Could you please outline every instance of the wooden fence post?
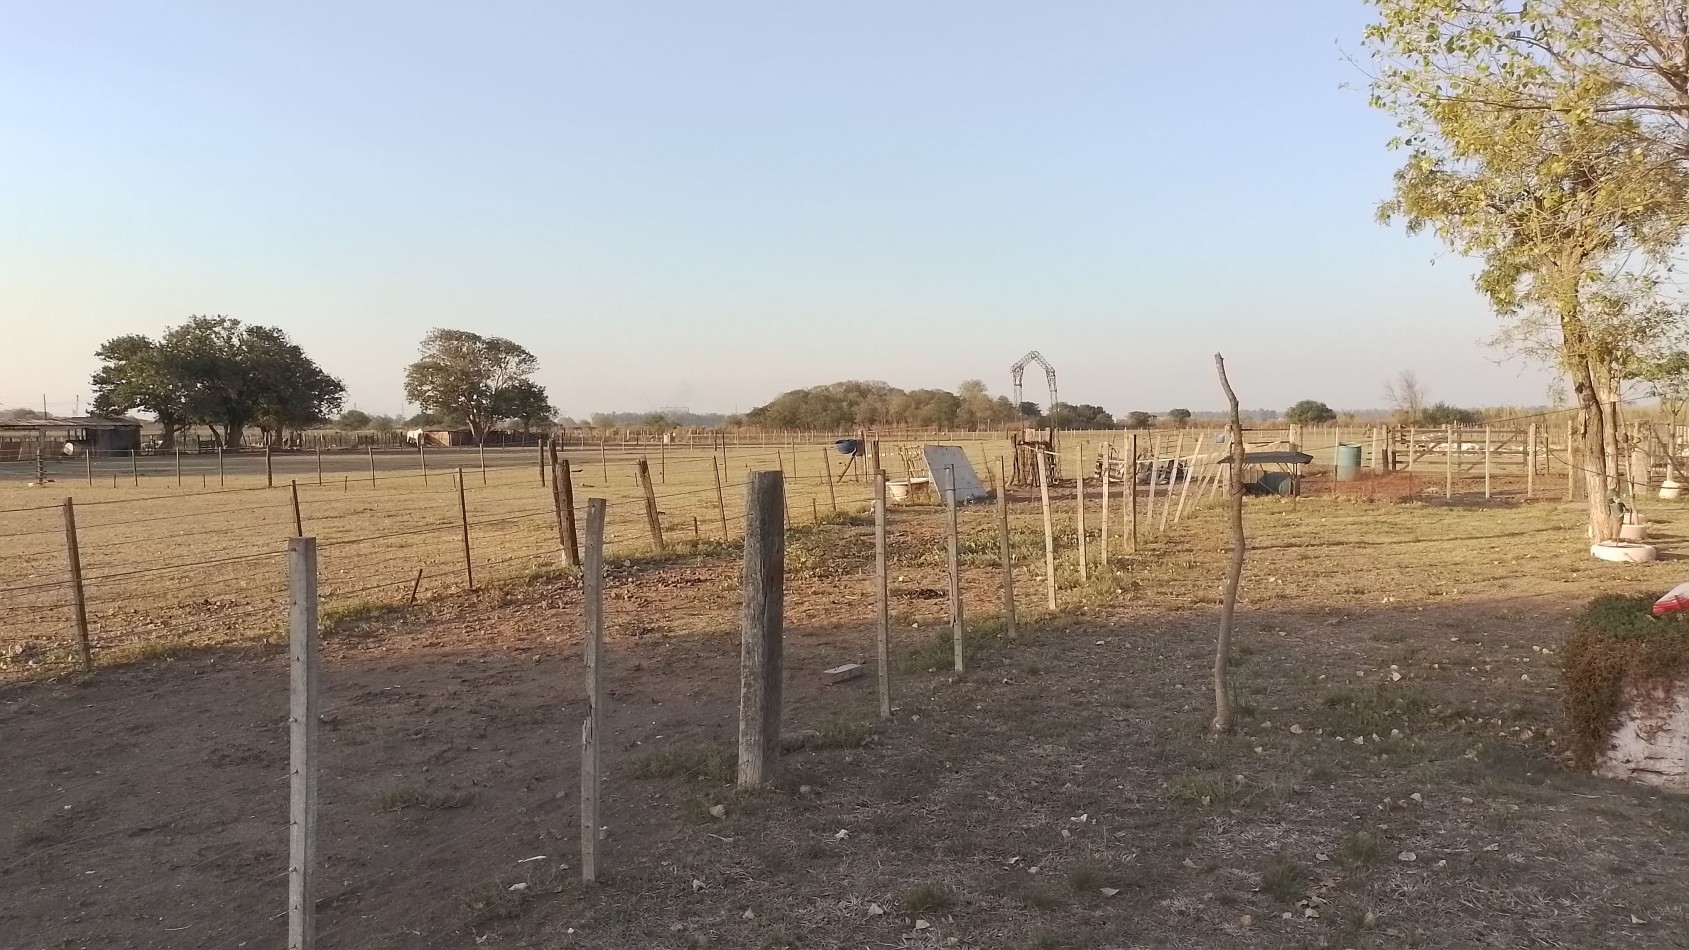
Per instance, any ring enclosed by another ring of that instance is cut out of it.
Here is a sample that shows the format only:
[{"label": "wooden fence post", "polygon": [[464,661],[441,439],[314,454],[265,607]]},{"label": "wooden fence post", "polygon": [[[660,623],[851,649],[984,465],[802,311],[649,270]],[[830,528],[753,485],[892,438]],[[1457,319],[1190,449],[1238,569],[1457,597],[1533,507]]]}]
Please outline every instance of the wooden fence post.
[{"label": "wooden fence post", "polygon": [[663,555],[665,547],[657,502],[647,460],[642,457],[636,462],[636,472],[643,493],[645,512],[650,537],[654,552]]},{"label": "wooden fence post", "polygon": [[[178,488],[182,487],[181,452],[179,447],[176,447],[173,452],[174,460],[174,472],[176,484]],[[42,458],[38,450],[37,457],[38,467]]]},{"label": "wooden fence post", "polygon": [[288,540],[290,645],[289,770],[290,785],[288,950],[312,950],[315,946],[315,900],[314,885],[318,782],[316,757],[318,712],[318,592],[316,539],[299,537]]},{"label": "wooden fence post", "polygon": [[[539,483],[541,487],[545,487],[547,482],[546,477],[547,460],[546,455],[546,440],[541,440],[536,443],[537,455],[537,464]],[[483,445],[482,454],[483,483],[485,484],[485,470],[484,449]]]},{"label": "wooden fence post", "polygon": [[1454,455],[1453,428],[1452,424],[1445,427],[1445,499],[1452,499],[1452,489],[1454,466]]},{"label": "wooden fence post", "polygon": [[[1182,519],[1182,515],[1190,489],[1192,479],[1197,462],[1198,455],[1193,450],[1193,454],[1185,466],[1185,475],[1178,502],[1172,519],[1176,523]],[[1170,494],[1168,507],[1173,507],[1171,503],[1171,496]]]},{"label": "wooden fence post", "polygon": [[1003,596],[1006,635],[1012,640],[1017,637],[1011,542],[1009,528],[1009,516],[1007,494],[1007,476],[1003,459],[999,458],[998,469],[1000,484],[997,493],[997,504]]},{"label": "wooden fence post", "polygon": [[1130,437],[1130,458],[1126,460],[1126,476],[1123,487],[1126,496],[1123,514],[1128,522],[1122,533],[1124,541],[1128,544],[1128,552],[1135,554],[1138,550],[1139,537],[1138,518],[1138,500],[1136,488],[1136,466],[1139,450],[1138,435],[1134,432]]},{"label": "wooden fence post", "polygon": [[217,462],[220,488],[225,486],[225,475],[224,448],[222,444],[217,445]]},{"label": "wooden fence post", "polygon": [[1055,574],[1055,564],[1052,517],[1050,507],[1048,484],[1048,463],[1043,449],[1038,448],[1033,451],[1037,458],[1037,468],[1042,507],[1045,549],[1046,584],[1049,609],[1054,612],[1057,608],[1057,584]]},{"label": "wooden fence post", "polygon": [[273,487],[273,461],[272,448],[266,440],[264,448],[265,453],[264,457],[265,461],[266,487]]},{"label": "wooden fence post", "polygon": [[487,485],[488,480],[484,440],[477,442],[478,460],[481,478],[483,486]]},{"label": "wooden fence post", "polygon": [[1149,485],[1147,495],[1146,521],[1153,532],[1155,526],[1156,494],[1157,484],[1159,480],[1159,455],[1156,436],[1152,433],[1150,437],[1150,446]]},{"label": "wooden fence post", "polygon": [[890,719],[892,712],[890,676],[889,641],[890,631],[886,488],[886,479],[883,474],[874,476],[875,599],[876,617],[876,647],[878,670],[879,711],[882,719]]},{"label": "wooden fence post", "polygon": [[[716,493],[718,501],[718,508],[723,542],[729,540],[728,522],[725,507],[724,493],[722,483],[721,465],[717,462],[716,458],[712,453],[712,468]],[[725,460],[725,436],[724,443],[723,457]]]},{"label": "wooden fence post", "polygon": [[1492,443],[1491,427],[1486,425],[1484,431],[1485,442],[1483,459],[1484,469],[1484,496],[1486,500],[1490,499],[1492,494],[1491,475]]},{"label": "wooden fence post", "polygon": [[1534,477],[1536,473],[1538,454],[1538,424],[1534,422],[1529,425],[1526,454],[1526,481],[1526,498],[1531,499],[1534,494]]},{"label": "wooden fence post", "polygon": [[376,466],[373,448],[373,444],[366,446],[366,452],[367,456],[370,480],[373,489],[376,485],[377,481],[376,472]]},{"label": "wooden fence post", "polygon": [[303,537],[302,526],[302,520],[296,480],[290,480],[290,493],[292,514],[295,531],[294,537]]},{"label": "wooden fence post", "polygon": [[954,466],[946,466],[945,471],[945,481],[948,585],[950,616],[954,658],[954,671],[958,674],[965,673],[964,654],[965,631],[959,562],[959,534]]},{"label": "wooden fence post", "polygon": [[419,433],[417,444],[420,470],[422,483],[425,487],[428,483],[428,472],[426,464],[426,455],[425,451],[426,433]]},{"label": "wooden fence post", "polygon": [[322,449],[318,446],[315,450],[315,462],[317,482],[320,488],[324,483],[323,477],[322,454]]},{"label": "wooden fence post", "polygon": [[1088,540],[1085,521],[1085,488],[1082,449],[1077,461],[1076,482],[1076,529],[1078,537],[1079,570],[1082,583],[1088,583]]},{"label": "wooden fence post", "polygon": [[601,480],[604,485],[608,485],[607,449],[605,442],[601,436],[600,446],[601,466]]},{"label": "wooden fence post", "polygon": [[603,552],[607,502],[600,497],[587,500],[587,518],[583,573],[584,634],[582,647],[589,712],[582,725],[581,774],[581,822],[582,880],[588,883],[596,883],[598,871],[598,845],[600,830],[600,742],[606,731],[604,727],[606,693],[603,686],[601,674],[604,633],[603,588]]},{"label": "wooden fence post", "polygon": [[472,591],[475,589],[466,505],[463,470],[460,466],[457,470],[456,484],[459,504],[462,545],[468,589]]},{"label": "wooden fence post", "polygon": [[773,778],[778,762],[782,709],[783,651],[784,483],[778,471],[755,471],[748,474],[743,566],[742,642],[737,785],[741,789],[761,788]]},{"label": "wooden fence post", "polygon": [[1112,444],[1106,440],[1103,443],[1103,453],[1100,465],[1101,487],[1101,506],[1100,547],[1102,558],[1102,564],[1106,567],[1110,562],[1111,556],[1110,543],[1110,489],[1111,473],[1110,457],[1112,453]]},{"label": "wooden fence post", "polygon": [[92,662],[87,619],[85,594],[79,550],[79,541],[72,498],[66,497],[63,503],[63,512],[71,590],[74,622],[79,667],[84,674],[92,671]]}]

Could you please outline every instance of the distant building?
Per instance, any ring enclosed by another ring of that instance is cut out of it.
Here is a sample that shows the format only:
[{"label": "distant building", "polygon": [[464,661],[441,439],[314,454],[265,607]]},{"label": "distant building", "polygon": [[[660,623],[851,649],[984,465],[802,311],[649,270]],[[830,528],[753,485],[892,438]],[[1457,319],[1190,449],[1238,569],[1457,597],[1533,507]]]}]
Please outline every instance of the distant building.
[{"label": "distant building", "polygon": [[84,416],[62,417],[48,416],[44,418],[0,422],[0,461],[19,461],[33,459],[38,453],[44,457],[83,455],[91,452],[97,455],[119,455],[140,450],[143,421],[121,416]]}]

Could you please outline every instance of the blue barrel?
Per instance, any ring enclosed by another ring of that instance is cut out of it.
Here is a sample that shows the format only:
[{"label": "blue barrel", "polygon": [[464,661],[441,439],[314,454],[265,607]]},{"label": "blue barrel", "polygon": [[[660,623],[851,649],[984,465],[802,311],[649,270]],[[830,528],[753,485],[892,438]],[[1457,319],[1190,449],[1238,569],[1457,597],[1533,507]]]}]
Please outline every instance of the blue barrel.
[{"label": "blue barrel", "polygon": [[1362,463],[1362,446],[1358,444],[1343,443],[1336,446],[1335,453],[1335,460],[1336,480],[1340,482],[1352,482],[1357,480]]},{"label": "blue barrel", "polygon": [[834,442],[835,449],[838,454],[849,456],[854,456],[863,454],[863,448],[861,440],[855,439],[841,439]]}]

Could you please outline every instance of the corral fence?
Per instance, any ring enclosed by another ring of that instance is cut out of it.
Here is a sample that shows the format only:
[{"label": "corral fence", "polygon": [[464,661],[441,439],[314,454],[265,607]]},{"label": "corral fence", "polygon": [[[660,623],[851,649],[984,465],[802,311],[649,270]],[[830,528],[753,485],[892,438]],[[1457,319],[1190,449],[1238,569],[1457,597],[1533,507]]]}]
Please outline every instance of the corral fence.
[{"label": "corral fence", "polygon": [[[56,941],[206,947],[269,945],[344,947],[422,946],[474,919],[576,878],[593,879],[657,860],[632,848],[651,803],[722,765],[682,760],[664,772],[636,775],[613,743],[611,688],[662,691],[673,669],[620,665],[604,637],[687,625],[697,607],[674,597],[645,597],[634,565],[694,552],[739,560],[740,682],[713,686],[724,705],[739,703],[737,784],[749,788],[772,780],[790,712],[782,697],[785,581],[802,570],[868,593],[842,625],[861,646],[860,660],[825,670],[827,677],[873,676],[861,714],[890,717],[898,688],[891,667],[891,577],[943,591],[947,664],[965,673],[969,626],[1014,630],[1016,610],[1057,610],[1062,591],[1193,513],[1219,469],[1193,465],[1180,481],[1139,486],[1108,479],[1012,500],[1003,492],[966,515],[976,540],[963,545],[954,470],[934,472],[936,503],[893,509],[882,494],[904,452],[872,445],[861,478],[826,444],[789,451],[670,458],[660,473],[645,456],[577,462],[563,446],[541,466],[524,455],[479,471],[466,465],[200,491],[102,494],[0,509],[12,555],[0,589],[1,733],[18,750],[74,744],[79,753],[47,764],[20,760],[0,786],[13,853],[0,864],[12,932],[31,942],[35,928]],[[416,662],[386,655],[388,634],[356,626],[405,616],[408,603],[466,604],[465,629],[499,613],[483,592],[561,582],[579,594],[518,609],[510,656],[456,655],[457,643],[434,644],[433,667],[461,668],[466,689],[413,696],[392,681]],[[235,706],[199,723],[182,747],[159,746],[154,732],[181,726],[169,711],[232,690]],[[850,532],[873,568],[841,575],[807,539],[830,530]],[[527,661],[565,664],[529,704],[509,712],[508,682]],[[578,831],[571,846],[507,841],[513,814]],[[423,886],[443,863],[480,884],[454,904]],[[487,709],[478,732],[456,733],[433,718],[461,703]],[[390,816],[418,810],[437,816],[427,837],[406,838]],[[134,681],[73,673],[145,660]],[[256,644],[286,648],[286,672],[246,654]],[[969,571],[994,592],[964,609],[962,576]],[[1000,479],[1002,454],[975,443],[986,482]],[[505,727],[519,724],[522,749],[506,748]],[[149,868],[138,877],[100,877],[115,868]],[[166,676],[178,657],[192,672]]]}]

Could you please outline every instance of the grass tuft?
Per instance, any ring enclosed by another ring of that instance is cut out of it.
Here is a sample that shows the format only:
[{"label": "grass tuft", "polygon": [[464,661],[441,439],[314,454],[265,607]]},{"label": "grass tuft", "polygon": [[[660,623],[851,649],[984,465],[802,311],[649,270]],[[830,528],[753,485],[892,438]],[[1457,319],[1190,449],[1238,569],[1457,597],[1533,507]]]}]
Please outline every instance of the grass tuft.
[{"label": "grass tuft", "polygon": [[904,908],[911,913],[928,913],[940,911],[951,905],[953,896],[943,884],[934,882],[921,882],[911,887],[904,897]]},{"label": "grass tuft", "polygon": [[1259,888],[1262,893],[1281,901],[1293,901],[1299,897],[1308,879],[1307,871],[1302,865],[1282,855],[1273,855],[1267,862],[1261,874]]}]

